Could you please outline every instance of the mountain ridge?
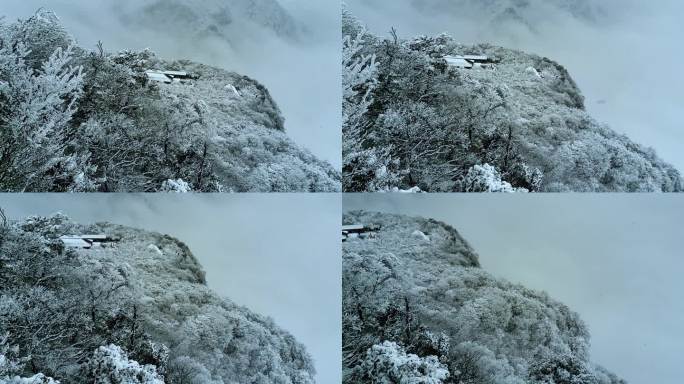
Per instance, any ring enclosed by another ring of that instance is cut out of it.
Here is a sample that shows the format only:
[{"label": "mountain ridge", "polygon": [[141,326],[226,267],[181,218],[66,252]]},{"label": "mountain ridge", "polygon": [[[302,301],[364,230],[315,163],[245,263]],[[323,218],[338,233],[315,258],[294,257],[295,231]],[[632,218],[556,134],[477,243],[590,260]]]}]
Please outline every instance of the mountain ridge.
[{"label": "mountain ridge", "polygon": [[[202,267],[187,246],[179,240],[167,235],[108,223],[78,225],[62,214],[49,217],[31,217],[13,224],[0,232],[0,264],[11,266],[0,277],[3,283],[0,293],[8,304],[0,310],[0,328],[9,332],[9,341],[30,357],[31,363],[18,373],[28,376],[43,373],[65,383],[74,382],[88,369],[89,359],[96,346],[115,343],[141,364],[152,365],[168,384],[189,382],[220,383],[232,381],[253,382],[314,383],[313,363],[303,347],[287,332],[276,326],[272,319],[262,316],[217,295],[207,287]],[[41,329],[41,321],[25,330],[22,326],[24,320],[43,313],[44,309],[34,301],[50,297],[55,308],[65,312],[54,320],[64,335],[43,344],[31,339],[31,334],[38,338],[51,329]],[[90,249],[64,248],[60,236],[106,235],[111,241]],[[64,279],[45,276],[35,284],[39,291],[31,293],[20,279],[21,266],[25,263],[42,266],[44,273],[57,274]],[[37,256],[26,252],[36,246],[44,248]],[[83,304],[76,308],[68,306],[75,301]],[[61,317],[72,318],[71,323]],[[87,358],[73,358],[82,354]]]},{"label": "mountain ridge", "polygon": [[[545,57],[487,44],[465,45],[447,34],[401,39],[394,35],[384,38],[368,33],[361,22],[345,9],[343,27],[346,61],[344,66],[348,92],[344,101],[345,108],[355,115],[343,125],[344,189],[349,192],[418,188],[428,192],[485,192],[508,191],[557,192],[677,192],[684,190],[680,172],[659,158],[653,149],[642,146],[592,118],[585,110],[584,97],[572,77],[562,65]],[[446,60],[460,55],[484,55],[489,64],[464,67]]]},{"label": "mountain ridge", "polygon": [[[362,211],[346,212],[343,223],[362,224],[374,229],[372,234],[361,238],[351,238],[343,243],[343,319],[344,383],[372,383],[384,380],[412,380],[416,382],[474,384],[590,383],[595,384],[625,384],[617,376],[591,363],[589,353],[589,332],[580,317],[566,306],[550,298],[547,293],[534,291],[492,276],[480,268],[476,253],[453,227],[438,221],[418,217]],[[392,347],[395,355],[383,355]],[[406,354],[406,361],[402,360],[402,353]]]}]

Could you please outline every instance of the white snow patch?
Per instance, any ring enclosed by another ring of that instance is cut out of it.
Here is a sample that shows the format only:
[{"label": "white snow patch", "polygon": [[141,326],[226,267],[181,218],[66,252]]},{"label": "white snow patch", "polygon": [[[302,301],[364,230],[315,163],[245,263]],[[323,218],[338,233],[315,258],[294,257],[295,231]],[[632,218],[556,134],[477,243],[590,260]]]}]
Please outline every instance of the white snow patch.
[{"label": "white snow patch", "polygon": [[404,190],[400,189],[397,187],[392,188],[390,192],[395,193],[405,193],[409,194],[414,193],[420,193],[424,192],[417,186],[414,186],[414,187],[407,189]]},{"label": "white snow patch", "polygon": [[241,97],[241,95],[234,85],[230,84],[229,84],[224,88],[231,90],[237,97]]},{"label": "white snow patch", "polygon": [[163,253],[156,245],[152,244],[149,244],[147,248],[152,251],[157,253],[158,255],[162,256],[163,254]]},{"label": "white snow patch", "polygon": [[172,180],[174,179],[168,179],[162,183],[161,190],[162,192],[166,192],[185,193],[192,192],[192,188],[190,184],[181,179]]},{"label": "white snow patch", "polygon": [[430,237],[421,231],[417,230],[415,230],[412,234],[412,236],[417,237],[426,242],[430,242]]},{"label": "white snow patch", "polygon": [[537,78],[542,79],[543,77],[538,71],[536,68],[529,66],[531,67],[526,68],[525,72],[535,75]]}]

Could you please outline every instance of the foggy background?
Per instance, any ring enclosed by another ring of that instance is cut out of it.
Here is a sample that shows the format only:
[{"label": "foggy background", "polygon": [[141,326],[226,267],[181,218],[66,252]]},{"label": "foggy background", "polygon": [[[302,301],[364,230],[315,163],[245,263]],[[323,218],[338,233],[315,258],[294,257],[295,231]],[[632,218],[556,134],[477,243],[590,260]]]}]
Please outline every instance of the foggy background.
[{"label": "foggy background", "polygon": [[684,263],[682,256],[682,216],[684,200],[676,196],[608,194],[604,195],[451,195],[344,195],[344,211],[360,209],[437,219],[455,227],[479,255],[482,268],[494,275],[536,290],[542,290],[580,314],[591,332],[591,359],[632,383],[681,384],[681,358],[684,354],[684,303],[682,299]]},{"label": "foggy background", "polygon": [[341,274],[340,222],[341,208],[339,195],[318,194],[162,195],[121,194],[117,195],[16,194],[0,196],[0,203],[10,219],[22,219],[30,215],[48,215],[60,211],[75,221],[84,224],[106,221],[171,235],[186,243],[206,271],[208,286],[219,294],[260,314],[272,317],[277,325],[288,331],[304,345],[313,358],[319,383],[339,383],[341,379]]},{"label": "foggy background", "polygon": [[[3,0],[0,4],[0,16],[5,15],[8,22],[28,18],[41,7],[53,10],[59,17],[66,28],[84,48],[93,49],[98,40],[102,41],[106,50],[112,52],[128,49],[138,50],[150,48],[160,57],[168,59],[189,59],[240,73],[254,78],[266,86],[285,116],[285,128],[289,136],[299,145],[308,149],[318,157],[341,169],[341,75],[340,0],[279,0],[280,4],[289,12],[300,30],[296,39],[278,36],[274,31],[259,27],[238,17],[231,31],[230,41],[217,38],[200,39],[189,35],[185,36],[176,29],[163,31],[124,24],[121,17],[122,12],[135,15],[134,9],[140,6],[139,0]],[[203,1],[196,1],[196,7],[202,7]]]},{"label": "foggy background", "polygon": [[[684,56],[680,41],[684,33],[681,17],[684,13],[684,2],[673,0],[644,1],[638,0],[587,0],[582,2],[604,8],[604,12],[595,21],[580,20],[550,7],[540,6],[528,15],[535,33],[523,27],[517,28],[510,25],[499,28],[489,23],[491,15],[472,16],[472,11],[445,6],[446,0],[345,0],[349,9],[374,33],[386,38],[391,27],[395,27],[400,37],[408,38],[422,34],[433,35],[446,31],[463,44],[486,42],[548,57],[566,67],[585,95],[587,111],[599,121],[607,123],[617,132],[626,134],[636,142],[656,149],[660,157],[684,172],[684,124],[681,117],[684,101],[680,92],[684,85],[684,72],[680,69]],[[437,11],[415,8],[415,3],[440,4],[441,8]]]}]

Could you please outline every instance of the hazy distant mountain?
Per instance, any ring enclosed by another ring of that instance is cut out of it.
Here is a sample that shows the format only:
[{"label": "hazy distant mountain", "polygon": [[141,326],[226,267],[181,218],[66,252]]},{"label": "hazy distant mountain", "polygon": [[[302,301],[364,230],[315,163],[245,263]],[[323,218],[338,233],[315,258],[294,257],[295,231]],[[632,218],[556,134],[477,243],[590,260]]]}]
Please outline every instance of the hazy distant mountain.
[{"label": "hazy distant mountain", "polygon": [[601,4],[587,0],[552,0],[548,1],[540,0],[412,0],[413,5],[418,9],[427,12],[437,10],[450,12],[455,15],[461,15],[473,17],[493,25],[503,22],[521,23],[533,29],[536,24],[549,18],[569,16],[590,23],[599,22],[607,15]]},{"label": "hazy distant mountain", "polygon": [[257,27],[265,29],[287,39],[296,39],[302,28],[282,6],[275,0],[207,0],[203,1],[183,0],[143,0],[139,1],[130,1],[118,6],[121,18],[124,22],[146,27],[150,29],[172,33],[189,34],[194,37],[217,36],[231,40],[237,37],[242,33],[249,33],[249,27]]},{"label": "hazy distant mountain", "polygon": [[623,380],[592,362],[589,350],[589,331],[577,313],[548,295],[495,277],[480,268],[477,254],[454,228],[434,220],[377,213],[353,212],[344,215],[343,224],[361,224],[374,229],[372,235],[362,238],[349,238],[343,245],[343,384],[394,383],[473,384],[626,384]]}]

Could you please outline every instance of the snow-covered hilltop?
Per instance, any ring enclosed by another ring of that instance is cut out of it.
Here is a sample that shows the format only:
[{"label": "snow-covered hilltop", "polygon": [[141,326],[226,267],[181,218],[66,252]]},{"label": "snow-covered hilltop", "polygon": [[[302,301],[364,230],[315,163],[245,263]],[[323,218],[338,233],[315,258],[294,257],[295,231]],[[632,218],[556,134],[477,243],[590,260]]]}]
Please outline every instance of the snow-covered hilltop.
[{"label": "snow-covered hilltop", "polygon": [[116,2],[116,8],[122,20],[138,28],[140,27],[199,38],[211,36],[220,37],[230,41],[237,31],[255,26],[264,28],[285,39],[297,39],[303,29],[281,5],[275,0],[206,0],[199,2],[191,0],[136,0],[134,1]]},{"label": "snow-covered hilltop", "polygon": [[[186,61],[167,61],[159,59],[151,51],[109,53],[102,47],[94,53],[78,47],[53,13],[41,9],[33,18],[10,24],[0,23],[0,191],[50,191],[151,192],[163,190],[208,192],[328,192],[341,190],[340,174],[333,167],[292,142],[284,132],[283,116],[266,88],[253,79],[224,70]],[[162,71],[172,71],[181,78],[164,75]]]},{"label": "snow-covered hilltop", "polygon": [[448,35],[420,36],[406,41],[395,37],[383,39],[365,32],[361,23],[345,10],[343,25],[344,41],[344,98],[345,121],[343,127],[344,188],[347,192],[417,187],[429,192],[467,192],[523,190],[545,192],[573,191],[582,192],[663,192],[681,191],[683,187],[679,171],[659,158],[653,149],[644,147],[593,119],[585,110],[583,96],[567,70],[549,58],[489,45],[461,45]]},{"label": "snow-covered hilltop", "polygon": [[[79,225],[60,215],[49,217],[32,217],[0,230],[0,383],[15,377],[33,377],[33,381],[15,381],[19,383],[40,383],[41,374],[68,383],[96,382],[161,384],[188,383],[313,383],[314,367],[303,346],[270,320],[213,293],[205,284],[203,270],[186,245],[170,236],[105,223],[85,226]],[[91,248],[78,247],[59,239],[63,236],[75,237],[79,235],[100,236],[108,240]]]},{"label": "snow-covered hilltop", "polygon": [[368,212],[351,212],[344,215],[343,224],[361,224],[374,229],[373,235],[348,239],[343,245],[343,333],[344,383],[408,382],[478,384],[541,384],[550,383],[625,384],[620,378],[590,362],[588,330],[578,315],[562,304],[541,293],[493,277],[479,267],[478,256],[455,229],[434,220]]}]

